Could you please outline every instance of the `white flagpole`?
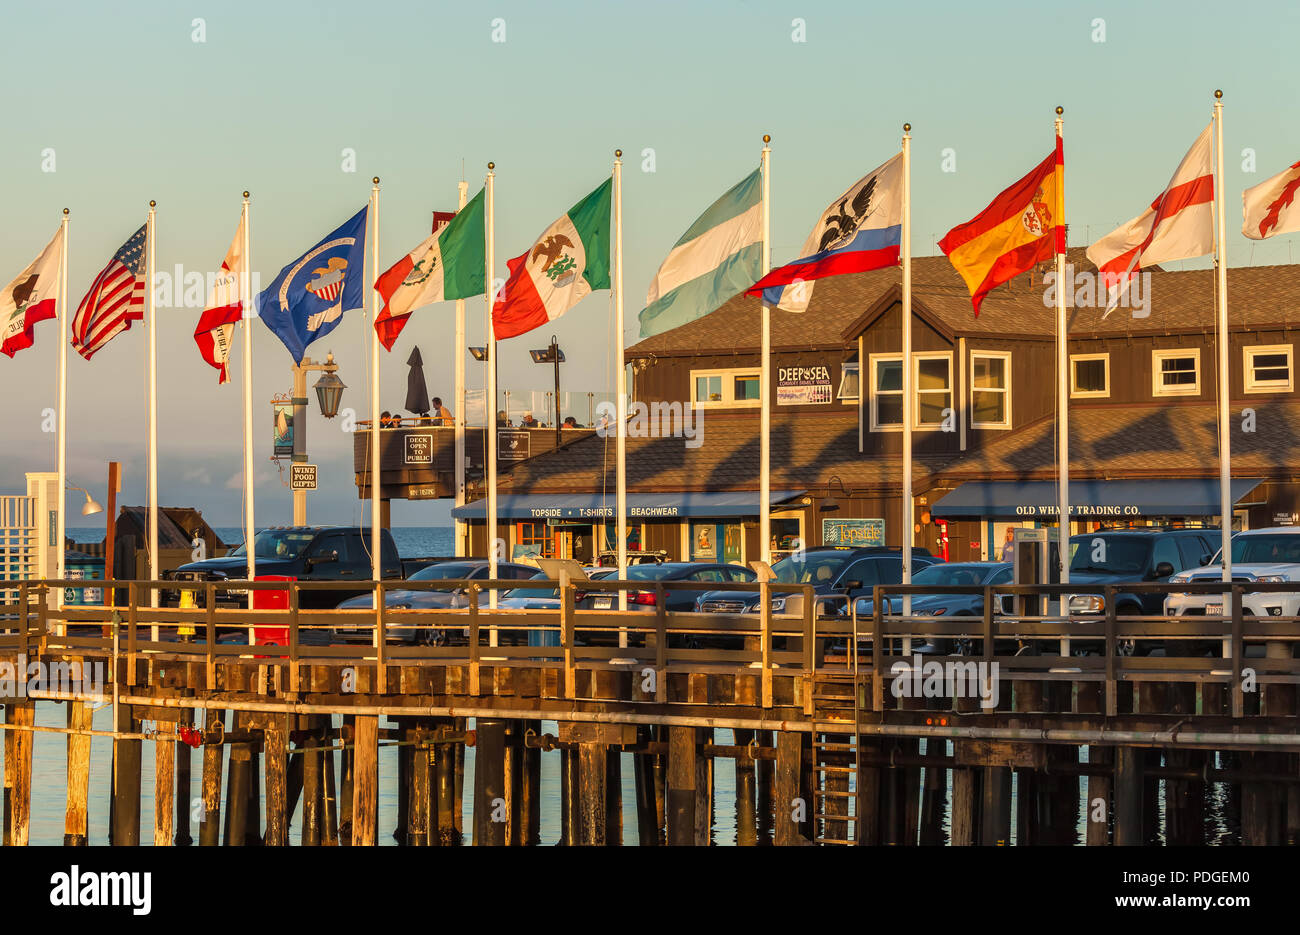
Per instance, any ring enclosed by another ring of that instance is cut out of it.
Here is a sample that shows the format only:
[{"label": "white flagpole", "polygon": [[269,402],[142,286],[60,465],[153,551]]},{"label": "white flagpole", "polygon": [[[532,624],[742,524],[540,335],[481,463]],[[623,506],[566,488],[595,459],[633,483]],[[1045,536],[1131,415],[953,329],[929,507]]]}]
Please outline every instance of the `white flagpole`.
[{"label": "white flagpole", "polygon": [[1229,378],[1229,342],[1226,276],[1227,268],[1224,191],[1222,91],[1216,89],[1214,109],[1216,164],[1216,175],[1214,184],[1216,209],[1215,244],[1215,262],[1217,285],[1218,396],[1219,401],[1218,426],[1220,465],[1221,544],[1222,552],[1222,581],[1232,581],[1231,556],[1233,501],[1230,490],[1230,445],[1229,412],[1231,386]]},{"label": "white flagpole", "polygon": [[[370,278],[372,314],[371,319],[371,450],[370,455],[371,477],[371,546],[372,578],[376,583],[382,579],[381,536],[381,500],[380,496],[381,458],[379,417],[380,413],[380,346],[378,330],[372,327],[380,311],[380,295],[373,282],[378,278],[379,246],[379,177],[373,177],[372,182],[369,223],[371,247],[371,270],[373,274]],[[376,586],[376,606],[378,606],[378,587]]]},{"label": "white flagpole", "polygon": [[[760,463],[759,518],[760,555],[763,562],[771,563],[770,464],[771,383],[770,374],[771,336],[770,326],[771,308],[764,300],[761,306],[760,424]],[[761,277],[770,273],[771,261],[770,217],[770,134],[763,137],[764,144],[761,154],[762,246]]]},{"label": "white flagpole", "polygon": [[[146,288],[148,395],[148,520],[150,579],[156,582],[159,578],[157,444],[157,341],[155,287],[155,201],[151,200],[146,233]],[[158,590],[150,588],[150,607],[158,607]],[[158,625],[151,626],[151,639],[156,642],[158,638]]]},{"label": "white flagpole", "polygon": [[[619,580],[627,580],[626,430],[627,408],[626,367],[624,359],[623,258],[622,239],[621,150],[616,150],[613,171],[613,199],[615,252],[615,312],[617,389],[616,414],[617,419],[616,458],[617,557]],[[621,589],[618,594],[620,612],[627,610],[627,591]],[[625,628],[620,628],[619,647],[627,647],[627,633]]]},{"label": "white flagpole", "polygon": [[[58,448],[57,452],[58,492],[56,578],[62,580],[65,574],[66,508],[67,479],[66,474],[66,399],[67,293],[68,236],[69,210],[64,208],[61,227],[60,276],[58,307],[59,335],[57,404],[58,410]],[[55,609],[61,609],[63,605],[64,588],[57,588],[55,595]]]},{"label": "white flagpole", "polygon": [[252,401],[253,394],[252,329],[254,317],[251,271],[250,193],[246,190],[243,194],[241,229],[242,233],[242,270],[240,286],[242,290],[243,304],[242,340],[244,361],[243,388],[243,459],[245,514],[244,518],[245,548],[247,559],[249,581],[256,577],[256,559],[253,544],[255,531],[254,518],[253,412]]},{"label": "white flagpole", "polygon": [[[485,406],[487,429],[487,461],[488,503],[485,541],[489,557],[489,578],[495,579],[498,572],[496,545],[497,533],[497,468],[496,349],[492,316],[495,298],[494,235],[494,162],[489,162],[485,185],[486,189],[486,256],[485,280],[487,328],[485,345],[487,358],[487,379]],[[498,646],[498,634],[494,625],[489,632],[489,646]],[[489,590],[489,607],[495,609],[497,605],[497,594],[495,590]]]},{"label": "white flagpole", "polygon": [[[911,558],[914,541],[915,523],[913,492],[912,412],[913,408],[912,385],[912,317],[911,268],[910,141],[910,123],[904,123],[902,142],[903,167],[902,223],[901,240],[902,276],[901,334],[903,415],[902,436],[902,475],[901,508],[902,584],[911,584]],[[906,593],[903,597],[903,616],[911,614],[911,595]],[[860,388],[862,376],[869,369],[859,360]]]},{"label": "white flagpole", "polygon": [[[1071,557],[1069,551],[1070,525],[1069,492],[1069,398],[1068,327],[1066,307],[1066,295],[1069,287],[1066,281],[1065,252],[1055,250],[1057,334],[1057,380],[1059,501],[1058,508],[1058,543],[1061,584],[1069,584],[1069,568]],[[1063,225],[1065,221],[1064,175],[1062,170],[1058,192],[1056,224]],[[1063,108],[1058,106],[1056,110],[1055,130],[1057,139],[1063,139]],[[1063,617],[1068,611],[1069,597],[1062,595],[1060,611]],[[1062,640],[1063,648],[1069,644]]]},{"label": "white flagpole", "polygon": [[[457,508],[465,504],[465,478],[466,372],[466,312],[464,299],[457,299],[455,305],[455,343],[454,347],[455,375],[454,454],[456,466],[455,471],[456,487],[454,503]],[[458,518],[455,522],[454,554],[459,557],[466,554],[465,534],[468,525]],[[467,201],[467,181],[461,180],[458,184],[458,211],[464,209]]]}]

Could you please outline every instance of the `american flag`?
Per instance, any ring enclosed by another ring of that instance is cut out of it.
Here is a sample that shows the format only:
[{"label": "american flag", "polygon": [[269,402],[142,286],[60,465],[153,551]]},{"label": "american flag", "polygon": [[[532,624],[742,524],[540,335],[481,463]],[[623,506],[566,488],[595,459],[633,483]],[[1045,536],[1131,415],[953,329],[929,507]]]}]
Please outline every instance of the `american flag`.
[{"label": "american flag", "polygon": [[142,320],[145,297],[145,254],[146,226],[142,226],[114,255],[107,265],[97,276],[79,306],[72,323],[72,345],[87,361],[113,337],[130,327],[131,320]]}]

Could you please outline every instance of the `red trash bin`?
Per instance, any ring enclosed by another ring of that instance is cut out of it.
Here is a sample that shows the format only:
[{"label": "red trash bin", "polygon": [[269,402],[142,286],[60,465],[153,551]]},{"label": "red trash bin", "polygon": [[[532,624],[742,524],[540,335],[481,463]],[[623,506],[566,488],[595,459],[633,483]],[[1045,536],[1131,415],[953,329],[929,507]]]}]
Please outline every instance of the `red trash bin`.
[{"label": "red trash bin", "polygon": [[[289,606],[289,590],[256,589],[251,591],[251,607],[256,610],[287,610]],[[289,641],[289,628],[285,626],[253,626],[254,646],[287,646]],[[272,575],[257,575],[254,580],[259,582],[296,581],[296,576]]]}]

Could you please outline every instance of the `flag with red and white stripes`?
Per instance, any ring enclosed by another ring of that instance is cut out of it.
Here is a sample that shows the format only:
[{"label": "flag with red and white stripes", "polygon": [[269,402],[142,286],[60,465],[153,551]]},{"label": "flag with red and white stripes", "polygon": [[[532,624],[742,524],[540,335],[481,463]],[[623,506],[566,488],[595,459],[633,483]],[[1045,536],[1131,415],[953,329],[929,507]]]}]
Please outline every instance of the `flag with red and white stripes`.
[{"label": "flag with red and white stripes", "polygon": [[146,286],[145,257],[146,226],[142,226],[116,253],[95,279],[86,295],[81,301],[72,322],[72,345],[87,361],[112,338],[129,328],[132,320],[142,320]]},{"label": "flag with red and white stripes", "polygon": [[218,385],[228,382],[229,378],[227,366],[235,323],[243,317],[243,298],[241,287],[246,280],[243,253],[244,220],[243,215],[217,278],[212,284],[207,305],[196,326],[194,337],[204,361],[219,371]]},{"label": "flag with red and white stripes", "polygon": [[1165,189],[1144,212],[1091,245],[1086,252],[1087,258],[1097,266],[1108,290],[1108,316],[1139,270],[1169,261],[1206,255],[1214,251],[1212,140],[1212,123],[1202,133],[1185,156]]}]

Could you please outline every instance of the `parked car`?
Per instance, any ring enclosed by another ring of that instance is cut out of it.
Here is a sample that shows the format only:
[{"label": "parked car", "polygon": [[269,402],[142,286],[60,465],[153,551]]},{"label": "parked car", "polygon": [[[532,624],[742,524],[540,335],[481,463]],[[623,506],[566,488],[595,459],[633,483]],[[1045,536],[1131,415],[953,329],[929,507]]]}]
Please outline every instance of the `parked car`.
[{"label": "parked car", "polygon": [[[300,590],[299,605],[304,608],[326,608],[335,606],[341,599],[364,593],[368,581],[372,580],[371,531],[358,526],[292,526],[266,529],[256,534],[253,541],[257,575],[287,576],[304,582],[321,581],[358,581],[356,590]],[[182,591],[190,590],[197,603],[202,601],[202,587],[187,589],[184,585],[210,581],[247,580],[249,559],[242,542],[226,555],[186,564],[163,574],[164,579],[177,581],[178,588],[161,592],[160,603],[164,606],[179,606]],[[381,529],[381,573],[385,580],[403,578],[402,564],[392,537],[387,529]],[[215,592],[219,607],[248,607],[247,591],[220,589]]]},{"label": "parked car", "polygon": [[[392,609],[447,609],[468,607],[469,600],[464,587],[458,583],[463,580],[488,580],[491,564],[482,558],[444,562],[428,566],[411,576],[410,581],[436,581],[459,582],[445,587],[418,590],[399,588],[385,592],[385,607]],[[389,634],[389,642],[434,645],[444,645],[448,640],[448,630],[426,626],[397,626]],[[373,640],[373,625],[368,621],[354,626],[336,626],[327,634],[334,642],[367,643]],[[517,563],[499,562],[497,568],[497,580],[523,580],[535,576],[538,571],[536,567]],[[374,596],[371,591],[338,603],[338,609],[374,609]]]},{"label": "parked car", "polygon": [[[699,582],[702,590],[714,583],[731,582],[752,582],[757,575],[752,570],[738,565],[694,562],[665,562],[629,565],[626,580],[647,583],[647,590],[628,591],[627,604],[629,610],[656,611],[656,593],[653,588],[654,582],[665,581]],[[618,591],[597,591],[586,592],[577,602],[578,609],[603,610],[616,609],[618,605]],[[691,589],[665,591],[665,608],[671,612],[689,612],[695,610],[697,590]]]},{"label": "parked car", "polygon": [[[1234,534],[1231,546],[1232,581],[1253,583],[1300,582],[1300,527],[1272,527],[1242,531]],[[1244,615],[1262,617],[1290,617],[1300,615],[1300,590],[1293,592],[1245,592],[1242,598],[1242,611]],[[1224,594],[1173,593],[1164,599],[1164,611],[1167,616],[1218,616],[1225,611]],[[1223,566],[1221,550],[1205,557],[1201,565],[1176,574],[1169,579],[1172,584],[1222,581]],[[1220,651],[1221,641],[1168,640],[1165,655],[1216,654]],[[1300,655],[1300,642],[1294,645],[1293,654]]]},{"label": "parked car", "polygon": [[[902,581],[901,549],[877,547],[862,548],[818,547],[788,556],[772,565],[776,584],[812,584],[816,599],[818,616],[842,616],[847,614],[847,601],[870,593],[875,584],[896,584]],[[702,612],[725,613],[749,613],[758,611],[759,592],[715,591],[701,594],[694,608]],[[770,605],[772,613],[803,615],[803,597],[801,593],[775,594]],[[913,549],[912,576],[939,561],[924,549]]]},{"label": "parked car", "polygon": [[[1173,528],[1155,527],[1107,528],[1070,537],[1070,584],[1124,585],[1132,583],[1166,581],[1182,570],[1199,567],[1213,551],[1210,542],[1219,530],[1207,528]],[[1119,616],[1160,615],[1164,610],[1164,595],[1154,592],[1127,592],[1121,589],[1115,596],[1116,612]],[[1100,615],[1106,611],[1104,594],[1077,594],[1070,599],[1069,608],[1070,615]],[[1159,644],[1144,640],[1126,642],[1120,649],[1138,654],[1147,654]]]},{"label": "parked car", "polygon": [[[933,564],[914,573],[911,584],[929,586],[992,586],[1011,583],[1013,576],[1013,564],[1005,562],[963,562]],[[911,615],[949,618],[961,616],[982,617],[984,610],[984,593],[912,595]],[[965,652],[972,652],[975,642],[969,638],[957,639],[913,639],[912,650],[919,653],[950,653],[955,649]],[[874,616],[874,598],[864,596],[856,601],[854,608],[859,618]],[[889,606],[885,613],[897,615],[902,614],[904,601],[900,594],[889,597]]]},{"label": "parked car", "polygon": [[[498,601],[498,608],[525,610],[540,610],[559,611],[561,604],[558,588],[529,587],[525,586],[505,592]],[[508,633],[512,642],[525,642],[535,645],[543,645],[542,635],[543,631],[503,631],[503,638]],[[617,569],[603,568],[589,568],[584,570],[589,579],[596,580],[617,575]],[[545,579],[549,576],[544,572],[540,572],[532,577],[538,579]],[[546,631],[552,637],[558,637],[558,622],[554,632]],[[554,639],[554,645],[558,645],[558,639]]]}]

